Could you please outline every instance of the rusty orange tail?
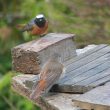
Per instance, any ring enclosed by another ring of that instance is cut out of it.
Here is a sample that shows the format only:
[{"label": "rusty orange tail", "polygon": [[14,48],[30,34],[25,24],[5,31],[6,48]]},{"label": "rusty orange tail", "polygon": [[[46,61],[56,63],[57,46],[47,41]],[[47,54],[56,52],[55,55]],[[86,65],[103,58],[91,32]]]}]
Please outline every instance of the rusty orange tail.
[{"label": "rusty orange tail", "polygon": [[32,94],[30,96],[31,99],[37,99],[45,88],[46,86],[46,81],[44,80],[40,80],[38,84],[32,92]]},{"label": "rusty orange tail", "polygon": [[22,29],[27,25],[25,24],[17,24],[16,27],[18,29]]}]

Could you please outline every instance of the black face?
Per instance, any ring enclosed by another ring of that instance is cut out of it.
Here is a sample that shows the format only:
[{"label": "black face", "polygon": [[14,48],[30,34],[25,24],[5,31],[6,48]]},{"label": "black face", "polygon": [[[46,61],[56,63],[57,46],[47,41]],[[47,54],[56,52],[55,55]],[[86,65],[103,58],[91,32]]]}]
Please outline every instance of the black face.
[{"label": "black face", "polygon": [[44,27],[45,23],[46,23],[46,19],[43,17],[41,18],[35,18],[35,21],[34,21],[37,26],[41,28]]}]

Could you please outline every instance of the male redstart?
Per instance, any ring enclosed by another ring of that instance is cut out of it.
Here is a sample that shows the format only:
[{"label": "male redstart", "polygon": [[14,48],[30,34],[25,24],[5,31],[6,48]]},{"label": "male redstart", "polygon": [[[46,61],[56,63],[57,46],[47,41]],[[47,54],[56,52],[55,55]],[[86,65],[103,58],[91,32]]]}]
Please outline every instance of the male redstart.
[{"label": "male redstart", "polygon": [[50,57],[50,58],[44,65],[41,71],[40,76],[40,80],[36,83],[34,85],[34,89],[33,89],[31,94],[30,97],[32,99],[36,99],[43,93],[47,93],[50,89],[56,82],[59,78],[63,72],[64,68],[63,64],[59,62],[59,58],[60,58],[59,54],[55,53]]},{"label": "male redstart", "polygon": [[47,32],[48,26],[48,22],[44,15],[42,14],[40,14],[38,15],[27,24],[21,24],[17,25],[17,29],[18,28],[23,32],[27,31],[31,33],[31,35],[38,35],[42,36],[46,34]]}]

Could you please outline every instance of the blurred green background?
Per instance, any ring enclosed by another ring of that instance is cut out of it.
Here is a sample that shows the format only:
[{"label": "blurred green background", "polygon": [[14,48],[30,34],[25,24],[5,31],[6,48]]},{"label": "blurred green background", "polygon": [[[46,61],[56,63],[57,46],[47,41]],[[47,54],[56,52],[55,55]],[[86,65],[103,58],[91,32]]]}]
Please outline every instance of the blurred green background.
[{"label": "blurred green background", "polygon": [[10,85],[12,84],[10,83],[12,76],[16,75],[17,74],[11,71],[11,48],[19,44],[32,40],[32,38],[29,34],[20,32],[16,29],[16,25],[20,23],[26,23],[32,18],[36,16],[36,14],[43,13],[47,18],[49,22],[49,32],[55,32],[72,33],[76,34],[76,36],[75,40],[78,48],[81,48],[89,44],[91,44],[110,43],[110,0],[0,0],[0,110],[38,110],[40,109],[31,103],[31,102],[17,94],[13,92]]}]

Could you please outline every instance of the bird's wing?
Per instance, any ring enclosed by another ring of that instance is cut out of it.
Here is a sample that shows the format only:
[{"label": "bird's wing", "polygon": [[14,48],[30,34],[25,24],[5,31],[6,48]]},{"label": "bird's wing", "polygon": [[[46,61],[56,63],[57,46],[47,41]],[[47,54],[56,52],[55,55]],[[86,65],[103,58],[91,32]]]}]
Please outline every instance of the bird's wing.
[{"label": "bird's wing", "polygon": [[[53,76],[54,73],[58,74],[63,73],[62,72],[64,68],[63,64],[60,63],[56,61],[57,62],[53,62],[49,61],[46,63],[45,64],[42,69],[40,75],[40,79],[44,79],[45,78],[46,79]],[[61,73],[59,73],[59,72],[60,72]],[[53,74],[52,75],[52,73],[53,73]]]},{"label": "bird's wing", "polygon": [[34,28],[35,22],[34,24],[34,19],[33,19],[26,25],[25,26],[22,30],[23,32],[26,31],[30,31]]},{"label": "bird's wing", "polygon": [[45,87],[46,81],[44,80],[40,80],[36,86],[36,87],[32,92],[30,96],[31,99],[37,99],[40,95],[44,89]]},{"label": "bird's wing", "polygon": [[62,72],[62,70],[60,67],[59,69],[52,71],[54,70],[50,71],[46,71],[50,73],[46,73],[46,75],[43,79],[41,76],[42,80],[41,78],[40,81],[38,83],[30,96],[31,99],[36,99],[40,96],[42,92],[48,92],[53,85],[53,83],[54,85],[60,76]]},{"label": "bird's wing", "polygon": [[51,74],[48,78],[47,76],[46,83],[46,89],[44,89],[48,92],[52,86],[56,83],[60,76],[62,72],[62,70],[60,68],[59,70],[53,71],[49,74]]},{"label": "bird's wing", "polygon": [[33,19],[27,24],[18,24],[16,27],[23,32],[25,31],[29,31],[33,29],[35,24],[34,22],[35,18]]},{"label": "bird's wing", "polygon": [[18,24],[17,23],[16,28],[20,30],[24,28],[26,25],[27,24]]}]

